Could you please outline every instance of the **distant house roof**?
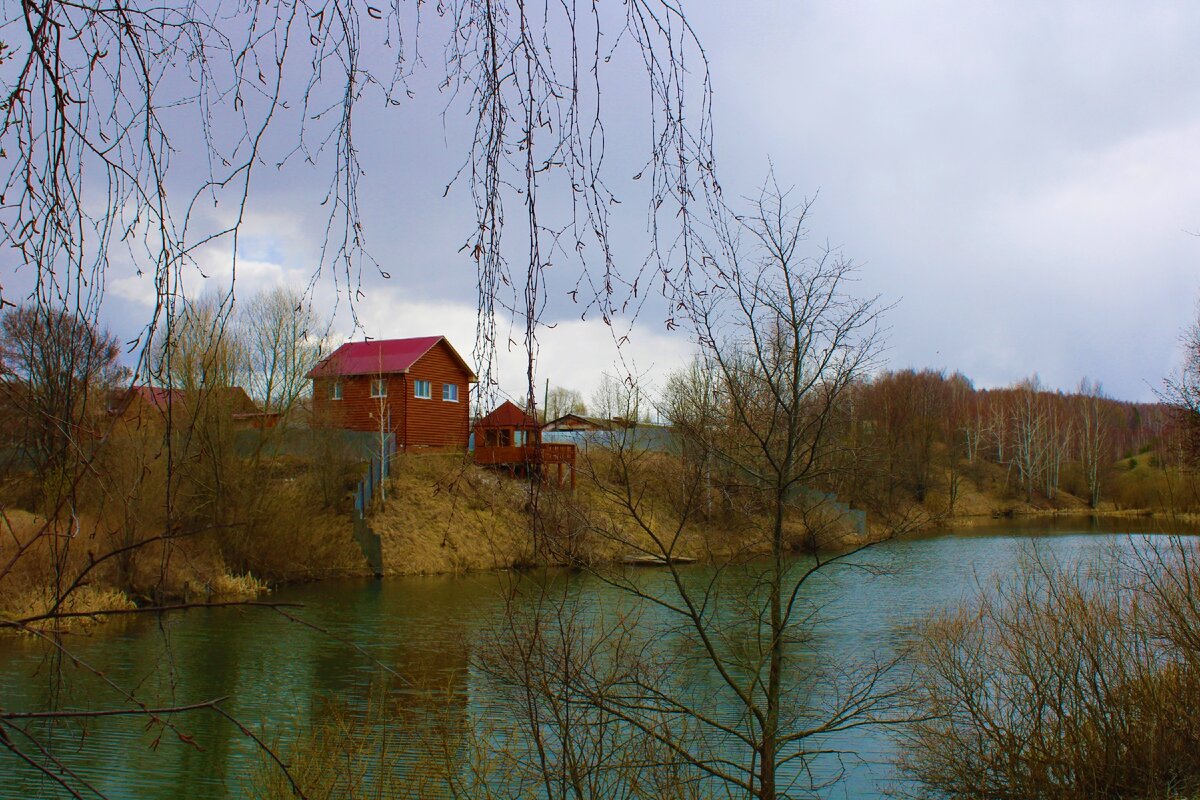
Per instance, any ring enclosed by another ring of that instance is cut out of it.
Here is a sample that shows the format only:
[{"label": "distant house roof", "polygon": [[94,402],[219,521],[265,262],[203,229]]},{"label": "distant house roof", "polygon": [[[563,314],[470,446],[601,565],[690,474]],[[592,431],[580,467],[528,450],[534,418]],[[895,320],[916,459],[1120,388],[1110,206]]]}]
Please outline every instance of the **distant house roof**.
[{"label": "distant house roof", "polygon": [[[170,405],[183,407],[189,404],[197,392],[180,389],[139,385],[132,387],[121,396],[112,408],[115,414],[123,414],[136,399],[157,410],[164,413]],[[227,404],[234,415],[255,415],[263,413],[241,386],[215,388],[209,396]]]},{"label": "distant house roof", "polygon": [[476,426],[482,428],[506,428],[537,429],[541,427],[536,419],[531,416],[510,401],[506,401],[477,422]]},{"label": "distant house roof", "polygon": [[423,356],[439,343],[444,341],[452,355],[469,375],[471,381],[477,380],[474,372],[443,335],[400,339],[376,340],[345,343],[308,372],[307,378],[405,373]]},{"label": "distant house roof", "polygon": [[159,410],[165,410],[171,404],[184,402],[186,396],[184,391],[180,389],[172,389],[142,385],[132,386],[123,399],[121,406],[126,406],[136,398]]},{"label": "distant house roof", "polygon": [[571,413],[553,420],[545,425],[544,429],[548,431],[572,431],[579,430],[608,431],[616,427],[630,427],[626,420],[592,417]]}]

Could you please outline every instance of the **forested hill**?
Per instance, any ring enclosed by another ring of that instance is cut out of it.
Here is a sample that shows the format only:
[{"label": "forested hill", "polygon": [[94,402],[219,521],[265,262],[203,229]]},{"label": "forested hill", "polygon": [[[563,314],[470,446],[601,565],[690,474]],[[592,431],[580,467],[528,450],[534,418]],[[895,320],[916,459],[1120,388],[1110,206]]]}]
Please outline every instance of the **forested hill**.
[{"label": "forested hill", "polygon": [[1049,391],[1035,377],[1002,389],[976,389],[963,374],[929,370],[903,370],[882,373],[856,386],[849,421],[862,459],[872,464],[873,486],[843,487],[858,495],[908,496],[921,503],[931,491],[953,495],[960,477],[991,465],[1003,468],[1004,488],[1028,501],[1057,499],[1065,491],[1095,507],[1111,497],[1117,472],[1143,467],[1164,469],[1181,464],[1184,445],[1172,409],[1164,404],[1126,402],[1107,397],[1098,385],[1083,381],[1075,392]]}]

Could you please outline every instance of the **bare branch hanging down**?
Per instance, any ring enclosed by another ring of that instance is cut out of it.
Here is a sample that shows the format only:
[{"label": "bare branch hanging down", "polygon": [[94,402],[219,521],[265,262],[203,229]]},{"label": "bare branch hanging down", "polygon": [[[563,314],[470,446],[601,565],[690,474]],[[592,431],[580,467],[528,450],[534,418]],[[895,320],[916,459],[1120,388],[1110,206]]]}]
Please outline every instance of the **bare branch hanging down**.
[{"label": "bare branch hanging down", "polygon": [[[181,588],[170,581],[183,540],[208,540],[225,569],[246,570],[264,518],[296,510],[281,482],[273,509],[237,454],[233,417],[250,418],[232,378],[246,367],[235,317],[242,238],[264,167],[312,167],[326,212],[322,243],[298,307],[310,304],[319,281],[329,281],[353,314],[373,269],[385,280],[387,255],[369,252],[360,199],[366,169],[354,134],[364,102],[404,111],[414,75],[434,70],[450,112],[463,114],[473,128],[458,175],[446,175],[451,187],[469,192],[477,212],[464,249],[477,265],[479,320],[475,353],[484,394],[493,392],[498,317],[509,313],[522,331],[531,399],[540,315],[547,302],[545,272],[553,262],[571,268],[579,307],[610,322],[620,310],[636,312],[656,274],[668,296],[683,284],[670,268],[676,247],[691,248],[693,199],[714,195],[710,90],[705,54],[678,5],[666,0],[589,4],[534,4],[521,0],[447,0],[431,8],[415,0],[376,5],[367,0],[268,2],[0,0],[0,155],[0,238],[16,263],[0,277],[0,307],[69,332],[63,354],[88,354],[54,373],[67,379],[46,396],[34,450],[52,452],[52,478],[37,485],[39,516],[11,520],[0,503],[5,545],[0,583],[34,575],[48,590],[32,613],[0,613],[5,626],[51,630],[59,668],[73,664],[69,641],[57,638],[65,625],[88,611],[72,600],[111,568],[135,615],[174,606]],[[606,99],[623,61],[636,64],[647,111],[643,178],[655,254],[631,270],[618,262],[610,242],[612,165],[606,161]],[[105,325],[105,287],[135,274],[152,278],[153,304],[127,347],[139,392],[113,393],[117,347]],[[266,383],[256,388],[274,412],[291,406],[304,357],[285,346],[285,362],[254,366]],[[32,741],[5,737],[5,746],[53,775],[67,794],[88,794],[92,788]],[[188,296],[215,252],[231,278],[213,295]],[[34,375],[5,373],[7,393],[29,400]],[[445,58],[427,69],[421,52],[432,36]],[[145,711],[128,689],[114,684],[118,704]],[[304,325],[286,332],[293,344],[310,339]],[[506,208],[519,233],[505,237]]]},{"label": "bare branch hanging down", "polygon": [[[355,111],[366,101],[403,105],[410,80],[423,66],[418,44],[432,34],[445,36],[443,85],[453,109],[463,108],[475,131],[460,171],[477,208],[476,226],[464,245],[478,265],[480,321],[476,352],[487,386],[496,343],[496,311],[512,311],[522,322],[526,350],[536,355],[537,320],[546,300],[543,272],[553,261],[575,264],[577,301],[607,321],[645,296],[649,263],[670,294],[681,284],[670,266],[673,247],[683,245],[685,271],[694,233],[689,208],[695,196],[713,193],[709,79],[704,51],[678,6],[661,0],[639,0],[621,5],[528,4],[522,0],[461,0],[437,5],[438,26],[422,20],[421,4],[396,3],[385,9],[360,2],[273,4],[84,4],[48,0],[8,6],[4,64],[5,101],[0,143],[10,162],[2,190],[0,229],[23,263],[4,283],[2,300],[23,294],[78,307],[85,317],[96,316],[113,266],[154,274],[158,303],[141,344],[169,321],[182,273],[203,246],[224,241],[236,276],[237,246],[258,165],[301,158],[328,172],[328,224],[315,276],[328,272],[351,303],[361,296],[364,264],[387,274],[367,249],[358,198],[363,169],[354,136]],[[609,241],[610,207],[617,202],[605,165],[607,75],[624,58],[641,62],[648,100],[645,165],[654,255],[632,271],[618,264]],[[521,249],[503,247],[507,205],[521,205]],[[547,203],[570,212],[543,223],[538,210]]]}]

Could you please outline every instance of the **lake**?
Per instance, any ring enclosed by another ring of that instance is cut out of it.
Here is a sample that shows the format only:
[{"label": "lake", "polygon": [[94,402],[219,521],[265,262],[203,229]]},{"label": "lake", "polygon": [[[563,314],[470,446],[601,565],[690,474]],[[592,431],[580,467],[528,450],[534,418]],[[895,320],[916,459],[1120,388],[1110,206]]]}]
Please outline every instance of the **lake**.
[{"label": "lake", "polygon": [[[214,608],[112,622],[69,637],[70,651],[88,666],[63,666],[46,645],[28,637],[0,637],[0,706],[9,711],[62,708],[95,710],[120,706],[119,686],[150,706],[185,704],[225,697],[224,709],[269,741],[286,741],[336,699],[350,709],[363,709],[385,663],[406,680],[391,679],[387,689],[406,710],[392,739],[401,746],[387,757],[403,764],[405,738],[419,735],[426,720],[510,721],[512,717],[492,676],[479,669],[474,648],[505,620],[504,590],[514,578],[500,573],[467,576],[333,581],[281,589],[268,599],[303,606],[290,610],[304,625],[265,608]],[[889,653],[907,641],[913,621],[972,596],[980,582],[1019,569],[1022,550],[1035,540],[1061,560],[1080,561],[1132,546],[1140,533],[1157,533],[1153,521],[1057,520],[1003,522],[956,532],[888,542],[857,558],[880,574],[846,570],[809,587],[822,608],[822,626],[803,646],[814,659]],[[261,757],[253,742],[220,716],[203,711],[177,717],[179,727],[197,746],[130,716],[93,719],[83,730],[76,724],[41,725],[36,729],[62,763],[110,798],[240,798]],[[840,759],[844,780],[821,793],[828,797],[881,798],[888,786],[895,742],[884,732],[860,730],[836,743],[857,751],[857,757]],[[68,797],[7,751],[0,749],[0,798]],[[558,574],[524,579],[563,582],[597,614],[628,602],[618,591],[586,574]],[[661,580],[661,570],[646,570],[645,581]]]}]

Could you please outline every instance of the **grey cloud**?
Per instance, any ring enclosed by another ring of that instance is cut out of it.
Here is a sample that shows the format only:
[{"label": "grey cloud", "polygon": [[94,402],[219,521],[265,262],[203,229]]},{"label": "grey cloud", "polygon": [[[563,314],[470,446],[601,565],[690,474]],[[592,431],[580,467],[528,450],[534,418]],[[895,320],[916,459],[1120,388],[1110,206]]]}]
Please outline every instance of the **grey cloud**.
[{"label": "grey cloud", "polygon": [[[1199,80],[1200,7],[1192,3],[948,3],[756,3],[694,3],[688,10],[711,60],[716,89],[715,120],[721,178],[729,198],[754,191],[771,158],[781,181],[808,195],[820,190],[812,227],[814,239],[836,243],[863,265],[860,290],[902,302],[891,315],[891,365],[957,368],[984,385],[1011,382],[1036,371],[1050,384],[1068,388],[1086,373],[1120,396],[1144,399],[1175,359],[1176,334],[1194,312],[1200,240],[1186,232],[1200,229]],[[463,161],[469,128],[457,109],[440,118],[448,100],[428,75],[413,82],[415,97],[396,109],[364,104],[356,128],[363,151],[363,209],[369,243],[390,281],[368,271],[364,287],[415,302],[472,304],[475,296],[473,263],[460,249],[475,217],[463,185],[443,198],[446,184]],[[246,240],[246,257],[296,270],[314,264],[326,211],[320,204],[326,189],[320,171],[293,164],[259,171],[249,217],[264,220]],[[613,208],[616,252],[626,270],[640,266],[647,248],[644,185],[631,180],[649,136],[642,123],[644,80],[633,64],[613,67],[608,136],[610,176],[623,205]],[[551,274],[547,322],[570,320],[582,311],[567,299],[575,269],[569,254],[558,254]],[[659,330],[666,308],[652,298],[640,322]],[[521,238],[519,202],[509,200],[510,240]],[[565,208],[547,207],[548,219],[565,220]]]}]

